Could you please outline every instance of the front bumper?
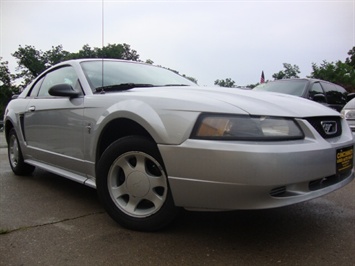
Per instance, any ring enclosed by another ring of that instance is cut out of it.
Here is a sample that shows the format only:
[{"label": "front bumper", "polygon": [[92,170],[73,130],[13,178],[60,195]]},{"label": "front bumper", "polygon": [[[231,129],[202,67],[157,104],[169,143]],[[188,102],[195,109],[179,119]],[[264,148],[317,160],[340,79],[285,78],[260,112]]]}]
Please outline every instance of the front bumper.
[{"label": "front bumper", "polygon": [[[351,168],[341,174],[337,174],[336,165],[337,150],[348,147],[354,147],[354,139],[348,127],[344,123],[342,136],[332,139],[325,140],[314,130],[307,125],[306,136],[305,140],[274,142],[259,142],[188,140],[180,145],[158,145],[169,177],[169,182],[175,204],[188,209],[213,210],[258,209],[280,207],[312,199],[326,194],[344,186],[354,179],[354,169]],[[353,154],[353,163],[355,162]]]},{"label": "front bumper", "polygon": [[351,130],[354,135],[355,133],[355,120],[347,120],[348,123]]}]

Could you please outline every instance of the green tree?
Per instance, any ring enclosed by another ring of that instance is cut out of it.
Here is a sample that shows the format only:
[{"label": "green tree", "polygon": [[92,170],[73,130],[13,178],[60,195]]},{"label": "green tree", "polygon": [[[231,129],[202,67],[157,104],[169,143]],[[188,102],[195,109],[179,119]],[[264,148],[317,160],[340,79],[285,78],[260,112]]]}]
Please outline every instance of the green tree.
[{"label": "green tree", "polygon": [[18,59],[18,65],[17,70],[21,72],[15,77],[23,79],[24,83],[22,84],[24,85],[28,84],[32,79],[38,75],[47,68],[47,63],[43,56],[43,51],[35,49],[36,48],[32,46],[26,45],[25,47],[19,46],[19,49],[11,55]]},{"label": "green tree", "polygon": [[20,78],[23,82],[22,84],[23,88],[26,85],[42,72],[53,65],[63,61],[67,59],[69,52],[63,50],[61,45],[54,47],[50,50],[44,52],[40,50],[38,50],[34,47],[29,45],[24,46],[26,47],[19,46],[18,50],[11,55],[18,59],[17,60],[18,65],[17,70],[21,71],[16,76],[16,78]]},{"label": "green tree", "polygon": [[280,71],[277,73],[273,74],[272,78],[273,77],[276,80],[281,79],[298,78],[299,78],[298,74],[300,73],[299,67],[296,65],[291,66],[293,65],[287,63],[283,63],[283,67],[286,69],[284,71]]},{"label": "green tree", "polygon": [[[136,50],[131,49],[130,45],[125,43],[121,44],[109,44],[101,48],[91,47],[87,44],[82,47],[78,52],[72,53],[65,51],[61,45],[54,47],[54,46],[49,50],[44,52],[35,48],[35,47],[28,45],[24,47],[20,46],[18,50],[12,54],[17,60],[18,65],[17,70],[21,71],[16,76],[16,78],[20,78],[22,82],[21,87],[24,87],[32,81],[35,77],[48,68],[60,62],[71,59],[90,58],[111,58],[135,61],[139,61],[139,55]],[[196,83],[198,83],[196,79],[190,76],[182,75],[186,78]],[[149,59],[146,61],[149,65],[155,63]],[[170,69],[172,71],[178,74],[180,73],[178,71]]]},{"label": "green tree", "polygon": [[12,85],[13,77],[10,73],[8,66],[8,62],[6,61],[2,61],[2,59],[0,56],[0,115],[1,119],[2,119],[6,105],[10,101],[12,96],[14,93],[18,93],[18,89],[14,86]]},{"label": "green tree", "polygon": [[87,44],[83,46],[81,50],[80,50],[76,53],[70,53],[67,57],[67,59],[71,59],[88,58],[96,58],[98,57],[97,53],[98,54],[97,48],[92,48]]},{"label": "green tree", "polygon": [[[254,84],[250,84],[246,85],[246,88],[248,88],[252,89],[259,85],[261,83],[258,83]],[[268,82],[267,80],[266,82]]]},{"label": "green tree", "polygon": [[130,45],[124,43],[122,46],[123,46],[123,53],[121,59],[136,61],[139,61],[139,56],[137,52],[137,51],[131,49],[130,46]]},{"label": "green tree", "polygon": [[[179,71],[169,68],[161,66],[162,65],[156,65],[159,67],[164,68],[177,74],[187,79],[188,79],[193,82],[197,84],[198,84],[198,80],[196,78],[189,76],[188,76],[184,74],[180,74]],[[153,64],[153,61],[149,59],[144,63],[151,64]]]},{"label": "green tree", "polygon": [[230,78],[226,78],[225,80],[221,79],[223,80],[216,79],[218,80],[215,80],[214,85],[217,85],[221,87],[235,87],[235,81],[234,81]]},{"label": "green tree", "polygon": [[21,79],[22,83],[20,87],[24,87],[43,71],[52,66],[63,61],[71,59],[88,58],[110,58],[130,60],[135,61],[139,61],[139,55],[136,50],[131,49],[130,45],[123,43],[125,44],[110,44],[101,48],[92,48],[87,44],[82,47],[82,49],[75,53],[66,52],[61,45],[56,46],[45,52],[38,50],[33,46],[27,45],[25,47],[19,46],[18,50],[12,54],[17,60],[18,65],[17,69],[19,72],[16,76],[17,79]]},{"label": "green tree", "polygon": [[198,80],[196,78],[188,76],[184,74],[182,76],[191,81],[197,84],[198,84]]},{"label": "green tree", "polygon": [[45,62],[46,69],[54,65],[63,61],[67,60],[70,53],[67,51],[63,50],[63,49],[62,45],[55,46],[57,47],[52,46],[52,49],[45,52],[43,52],[43,56],[42,57]]},{"label": "green tree", "polygon": [[139,60],[139,55],[136,50],[131,49],[130,45],[123,43],[125,44],[108,44],[108,45],[101,48],[92,48],[87,44],[83,46],[81,50],[80,50],[76,53],[72,53],[67,55],[66,59],[70,59],[91,58],[110,58],[137,61]]},{"label": "green tree", "polygon": [[328,81],[339,85],[351,92],[355,91],[355,68],[350,64],[339,61],[335,62],[331,62],[323,61],[323,63],[319,66],[313,62],[312,67],[313,71],[311,73],[310,78],[315,78]]},{"label": "green tree", "polygon": [[351,66],[355,69],[355,45],[348,53],[349,57],[347,58],[346,59],[345,63]]}]

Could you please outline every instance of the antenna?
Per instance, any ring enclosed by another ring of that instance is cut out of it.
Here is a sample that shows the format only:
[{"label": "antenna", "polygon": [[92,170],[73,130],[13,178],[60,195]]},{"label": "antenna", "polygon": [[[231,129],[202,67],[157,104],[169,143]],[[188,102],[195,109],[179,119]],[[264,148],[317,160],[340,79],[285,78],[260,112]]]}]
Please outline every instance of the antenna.
[{"label": "antenna", "polygon": [[104,0],[102,0],[102,23],[101,21],[102,27],[102,41],[101,39],[102,43],[102,50],[104,46]]},{"label": "antenna", "polygon": [[101,37],[101,41],[102,49],[101,47],[102,55],[101,53],[102,65],[102,92],[104,92],[104,61],[104,51],[103,53],[104,45],[104,0],[102,0],[102,15],[101,13],[102,17],[102,22],[101,20],[102,27],[101,32],[102,30]]}]

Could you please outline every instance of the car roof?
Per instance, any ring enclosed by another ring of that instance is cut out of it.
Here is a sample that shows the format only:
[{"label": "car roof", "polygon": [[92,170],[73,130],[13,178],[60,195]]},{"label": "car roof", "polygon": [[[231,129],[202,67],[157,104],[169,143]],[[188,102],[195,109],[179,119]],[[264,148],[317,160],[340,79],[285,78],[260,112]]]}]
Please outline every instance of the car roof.
[{"label": "car roof", "polygon": [[270,81],[271,82],[275,82],[292,81],[300,81],[304,80],[309,82],[312,83],[317,82],[321,82],[333,84],[338,86],[342,86],[335,83],[328,81],[323,80],[314,78],[290,78],[288,79],[282,79]]},{"label": "car roof", "polygon": [[[291,81],[304,81],[302,80],[312,82],[323,81],[323,80],[311,78],[290,78],[288,79],[281,79],[270,81],[271,82],[276,82]],[[325,82],[327,82],[326,80]]]}]

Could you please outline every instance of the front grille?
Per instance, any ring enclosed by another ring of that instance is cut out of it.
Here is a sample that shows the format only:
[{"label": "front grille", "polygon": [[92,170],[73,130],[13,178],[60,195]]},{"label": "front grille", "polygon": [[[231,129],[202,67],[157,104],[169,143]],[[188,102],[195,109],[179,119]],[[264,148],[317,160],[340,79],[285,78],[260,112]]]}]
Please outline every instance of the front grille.
[{"label": "front grille", "polygon": [[306,118],[306,119],[316,130],[322,137],[326,139],[340,136],[342,134],[341,119],[340,117],[334,116],[329,116],[325,117],[314,117]]},{"label": "front grille", "polygon": [[284,186],[280,187],[278,187],[271,190],[269,194],[273,197],[279,197],[283,196],[286,192],[286,187]]}]

